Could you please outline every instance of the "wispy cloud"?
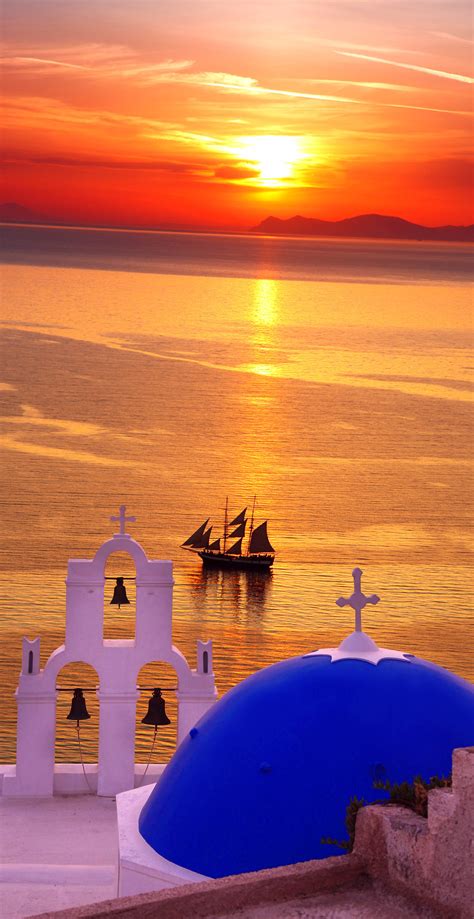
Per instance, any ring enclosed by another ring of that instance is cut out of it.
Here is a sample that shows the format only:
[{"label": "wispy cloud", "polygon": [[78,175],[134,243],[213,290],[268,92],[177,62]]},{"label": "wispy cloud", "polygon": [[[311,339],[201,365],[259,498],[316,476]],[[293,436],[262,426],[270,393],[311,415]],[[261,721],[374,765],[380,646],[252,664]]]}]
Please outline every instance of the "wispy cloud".
[{"label": "wispy cloud", "polygon": [[430,34],[438,38],[441,38],[451,42],[460,43],[466,45],[472,46],[474,42],[472,38],[467,38],[450,33],[436,31],[432,31],[428,34]]},{"label": "wispy cloud", "polygon": [[45,96],[15,97],[5,98],[2,103],[5,115],[3,124],[8,127],[25,124],[29,125],[33,122],[44,122],[69,124],[86,126],[97,124],[101,121],[103,113],[73,106]]},{"label": "wispy cloud", "polygon": [[378,101],[339,96],[302,92],[294,90],[287,90],[264,87],[254,80],[250,82],[233,84],[227,81],[223,83],[207,79],[202,81],[200,85],[206,85],[228,91],[233,91],[263,95],[272,95],[341,104],[362,105],[368,105],[389,108],[405,109],[455,115],[471,115],[472,112],[399,103]]},{"label": "wispy cloud", "polygon": [[220,178],[234,180],[248,179],[257,178],[260,174],[260,170],[247,164],[239,164],[235,165],[226,165],[216,168],[214,174],[216,178]]},{"label": "wispy cloud", "polygon": [[311,93],[293,90],[288,90],[266,87],[259,84],[258,81],[252,78],[241,78],[235,83],[228,79],[224,81],[216,80],[213,74],[196,74],[200,79],[196,80],[200,85],[212,87],[224,90],[263,95],[275,95],[288,97],[340,103],[362,104],[366,104],[363,100],[359,100],[346,97],[315,93]]},{"label": "wispy cloud", "polygon": [[400,84],[369,81],[359,81],[344,79],[322,79],[306,79],[300,82],[313,85],[345,85],[357,88],[377,89],[384,90],[406,92],[412,92],[416,91],[416,87]]},{"label": "wispy cloud", "polygon": [[131,49],[123,45],[79,44],[54,49],[20,49],[13,53],[7,51],[2,58],[4,66],[13,71],[44,75],[55,72],[58,68],[73,71],[79,77],[86,79],[133,79],[143,83],[158,81],[161,74],[172,72],[177,74],[181,71],[190,67],[194,62],[188,59],[176,59],[168,58],[155,62],[145,62]]},{"label": "wispy cloud", "polygon": [[165,83],[179,83],[195,85],[205,85],[235,88],[236,87],[244,91],[247,89],[251,89],[258,83],[254,78],[220,71],[203,71],[201,72],[192,72],[180,73],[172,72],[164,73],[156,78],[156,82]]},{"label": "wispy cloud", "polygon": [[63,68],[75,70],[84,70],[88,69],[84,65],[44,58],[28,56],[7,56],[3,58],[3,62],[8,62],[9,66],[27,67],[36,70],[40,69],[40,70],[44,71],[44,65],[48,68],[52,67],[55,68]]},{"label": "wispy cloud", "polygon": [[470,84],[474,83],[474,79],[470,77],[463,75],[429,68],[418,65],[402,62],[394,61],[387,59],[353,52],[343,51],[336,51],[337,54],[347,57],[355,58],[383,64],[431,75],[442,78]]},{"label": "wispy cloud", "polygon": [[160,172],[166,172],[185,175],[191,175],[214,174],[213,168],[204,160],[200,162],[184,162],[179,160],[141,159],[130,160],[122,158],[100,158],[64,156],[33,156],[17,151],[7,151],[4,155],[4,165],[22,164],[71,168],[97,169]]},{"label": "wispy cloud", "polygon": [[338,39],[327,39],[321,38],[315,39],[312,37],[307,40],[322,46],[334,49],[342,49],[356,51],[361,51],[374,52],[380,54],[419,54],[419,52],[413,50],[391,46],[384,46],[342,41]]},{"label": "wispy cloud", "polygon": [[105,110],[94,110],[73,105],[45,96],[27,96],[21,97],[13,96],[4,98],[3,103],[5,114],[4,122],[7,126],[50,123],[53,127],[55,123],[88,127],[94,125],[102,126],[106,129],[116,126],[120,127],[129,126],[138,130],[170,131],[174,126],[173,122]]}]

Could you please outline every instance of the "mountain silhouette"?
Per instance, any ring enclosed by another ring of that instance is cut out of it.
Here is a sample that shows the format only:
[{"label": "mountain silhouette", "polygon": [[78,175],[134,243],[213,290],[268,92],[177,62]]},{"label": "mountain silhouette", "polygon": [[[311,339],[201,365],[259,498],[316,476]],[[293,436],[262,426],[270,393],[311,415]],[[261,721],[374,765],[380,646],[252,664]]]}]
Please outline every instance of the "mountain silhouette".
[{"label": "mountain silhouette", "polygon": [[376,214],[365,214],[337,221],[329,221],[297,215],[288,219],[282,219],[270,216],[251,229],[252,232],[276,235],[297,235],[348,238],[366,238],[435,241],[466,242],[474,241],[474,225],[464,226],[450,226],[428,227],[410,222],[399,217]]}]

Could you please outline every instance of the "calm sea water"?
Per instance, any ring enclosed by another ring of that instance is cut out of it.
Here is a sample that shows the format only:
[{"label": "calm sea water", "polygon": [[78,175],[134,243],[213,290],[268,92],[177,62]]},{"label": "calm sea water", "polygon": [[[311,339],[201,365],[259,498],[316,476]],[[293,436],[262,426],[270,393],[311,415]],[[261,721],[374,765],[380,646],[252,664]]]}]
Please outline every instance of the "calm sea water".
[{"label": "calm sea water", "polygon": [[[175,575],[174,640],[194,664],[196,638],[214,638],[216,675],[220,692],[273,661],[339,642],[352,628],[351,613],[334,605],[336,598],[351,591],[351,568],[362,566],[366,591],[379,593],[383,602],[364,612],[364,625],[379,644],[420,654],[465,676],[472,676],[472,469],[470,248],[463,246],[9,227],[4,229],[2,376],[2,505],[4,524],[0,634],[2,759],[14,761],[15,711],[13,694],[20,664],[21,636],[42,636],[42,661],[64,639],[64,580],[68,557],[90,556],[114,529],[107,519],[123,501],[138,520],[131,529],[151,557],[172,558]],[[235,515],[257,494],[257,518],[268,519],[270,536],[279,553],[272,574],[203,571],[199,561],[178,546],[209,514],[219,524],[227,494]],[[69,700],[63,693],[58,704],[57,759],[78,760],[67,716]],[[133,602],[127,614],[114,614],[105,598],[106,637],[133,636]],[[93,718],[84,729],[88,759],[96,758],[98,713],[93,693],[87,699]],[[91,669],[69,667],[60,675],[63,684],[98,682]],[[143,684],[174,682],[173,673],[152,664],[139,676]],[[106,574],[133,574],[127,559],[111,558]],[[160,758],[170,755],[175,725],[162,732]],[[142,727],[137,732],[137,756],[143,760],[150,739]],[[138,719],[146,712],[146,693],[139,702]],[[172,693],[168,708],[176,721]]]}]

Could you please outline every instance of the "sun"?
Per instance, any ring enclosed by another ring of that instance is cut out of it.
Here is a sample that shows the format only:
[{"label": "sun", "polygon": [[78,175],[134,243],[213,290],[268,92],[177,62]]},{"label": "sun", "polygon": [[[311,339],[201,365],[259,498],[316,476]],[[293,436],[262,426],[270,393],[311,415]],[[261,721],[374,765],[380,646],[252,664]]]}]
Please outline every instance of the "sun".
[{"label": "sun", "polygon": [[250,136],[241,138],[240,156],[247,162],[255,166],[259,170],[258,183],[273,186],[284,184],[293,177],[297,163],[306,157],[302,149],[301,138],[294,136],[272,135],[262,135],[260,136]]}]

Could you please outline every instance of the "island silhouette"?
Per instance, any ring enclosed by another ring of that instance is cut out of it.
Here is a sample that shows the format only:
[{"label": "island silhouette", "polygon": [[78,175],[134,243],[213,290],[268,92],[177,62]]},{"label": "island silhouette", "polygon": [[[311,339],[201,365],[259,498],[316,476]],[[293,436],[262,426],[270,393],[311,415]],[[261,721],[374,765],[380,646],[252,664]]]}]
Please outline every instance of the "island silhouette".
[{"label": "island silhouette", "polygon": [[470,242],[474,241],[474,225],[428,227],[410,222],[400,217],[377,214],[364,214],[336,221],[329,221],[297,215],[287,219],[269,216],[256,226],[251,228],[251,232],[274,235],[295,235],[349,238],[367,238],[433,241]]}]

